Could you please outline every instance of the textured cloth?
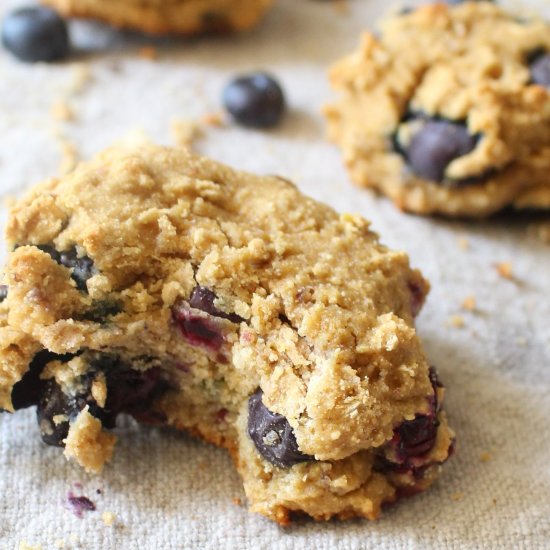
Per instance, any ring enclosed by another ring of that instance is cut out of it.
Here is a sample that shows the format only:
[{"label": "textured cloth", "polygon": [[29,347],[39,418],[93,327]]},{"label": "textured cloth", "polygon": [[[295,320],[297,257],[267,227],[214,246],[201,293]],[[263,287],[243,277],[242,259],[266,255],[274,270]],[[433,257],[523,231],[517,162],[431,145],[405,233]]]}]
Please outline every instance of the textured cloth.
[{"label": "textured cloth", "polygon": [[[79,51],[68,63],[53,65],[22,65],[0,51],[0,183],[2,195],[17,194],[31,183],[56,174],[63,159],[66,168],[77,154],[85,158],[139,127],[157,142],[171,143],[171,125],[184,134],[188,123],[220,109],[220,89],[232,74],[257,68],[268,69],[281,78],[291,108],[281,127],[268,132],[206,126],[195,148],[219,160],[258,173],[277,174],[295,181],[303,191],[344,211],[359,213],[371,220],[387,245],[409,251],[413,265],[421,268],[433,287],[417,325],[428,355],[447,387],[446,409],[458,436],[458,449],[434,487],[424,494],[396,504],[377,522],[360,521],[317,523],[301,521],[285,529],[247,512],[240,481],[226,453],[178,433],[124,423],[116,430],[120,438],[113,461],[100,476],[90,477],[40,441],[33,409],[0,417],[0,549],[15,549],[22,543],[45,549],[111,549],[194,548],[279,549],[548,548],[550,544],[550,323],[550,249],[528,235],[529,217],[501,217],[481,224],[418,218],[400,213],[388,201],[351,186],[338,151],[324,139],[324,124],[318,110],[331,96],[325,74],[328,64],[354,48],[361,31],[386,9],[383,2],[356,0],[348,3],[348,14],[337,11],[340,3],[305,0],[282,0],[261,27],[246,36],[202,39],[182,42],[154,41],[84,23],[71,28]],[[89,497],[97,507],[79,519],[70,511],[68,492]],[[160,56],[154,61],[139,56],[139,48],[154,43]],[[18,2],[3,0],[0,13]]]}]

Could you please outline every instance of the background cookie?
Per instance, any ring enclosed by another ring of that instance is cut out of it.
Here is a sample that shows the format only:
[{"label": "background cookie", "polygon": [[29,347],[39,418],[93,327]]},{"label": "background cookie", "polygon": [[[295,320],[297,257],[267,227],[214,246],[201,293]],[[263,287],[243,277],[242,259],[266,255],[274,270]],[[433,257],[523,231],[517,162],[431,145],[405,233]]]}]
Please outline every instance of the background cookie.
[{"label": "background cookie", "polygon": [[64,15],[99,19],[117,27],[129,28],[157,34],[195,34],[205,32],[223,32],[233,30],[239,31],[253,27],[269,8],[274,0],[76,0],[43,0],[43,2],[57,9]]},{"label": "background cookie", "polygon": [[341,93],[339,101],[326,109],[330,136],[341,148],[352,178],[360,185],[374,187],[391,198],[403,209],[423,214],[436,213],[451,216],[485,216],[508,206],[519,208],[550,208],[550,92],[550,26],[541,20],[521,20],[489,2],[468,2],[455,6],[440,4],[427,5],[384,21],[381,35],[365,34],[357,51],[334,66],[331,72],[332,85]]}]

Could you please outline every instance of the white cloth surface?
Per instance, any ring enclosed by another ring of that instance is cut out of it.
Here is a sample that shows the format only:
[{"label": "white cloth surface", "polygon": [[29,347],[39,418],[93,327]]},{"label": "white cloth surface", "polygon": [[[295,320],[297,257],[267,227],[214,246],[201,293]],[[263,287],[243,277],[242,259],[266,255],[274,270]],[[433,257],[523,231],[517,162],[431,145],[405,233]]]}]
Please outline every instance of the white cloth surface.
[{"label": "white cloth surface", "polygon": [[[264,133],[231,126],[207,129],[195,148],[239,168],[266,174],[278,174],[294,180],[303,191],[344,211],[360,213],[369,219],[387,245],[409,251],[413,265],[421,268],[433,287],[417,325],[427,353],[447,387],[446,409],[458,437],[458,450],[431,491],[389,508],[381,520],[316,523],[304,520],[284,529],[232,502],[245,499],[238,476],[225,452],[172,431],[137,427],[130,422],[116,431],[120,437],[113,460],[100,476],[89,476],[40,441],[33,409],[0,418],[0,549],[13,550],[22,542],[44,549],[304,549],[546,549],[550,544],[550,249],[527,235],[528,217],[502,217],[483,223],[420,218],[401,213],[386,200],[350,185],[339,151],[325,140],[320,106],[333,96],[326,79],[327,65],[355,47],[362,29],[373,26],[375,19],[389,8],[384,1],[351,0],[348,15],[338,12],[331,1],[281,0],[261,28],[242,36],[173,41],[115,32],[99,25],[76,23],[72,28],[79,51],[67,62],[54,65],[25,65],[0,50],[0,194],[19,194],[30,184],[58,173],[60,148],[54,132],[62,133],[84,159],[138,127],[157,141],[170,144],[170,123],[173,119],[192,120],[219,109],[221,89],[230,76],[253,69],[267,69],[281,78],[291,109],[279,128]],[[67,508],[67,492],[88,496],[98,508],[78,519]],[[51,107],[61,99],[74,110],[74,121],[60,122],[51,115]],[[151,42],[158,47],[159,59],[152,61],[138,57],[138,48]],[[494,264],[511,261],[514,281],[500,277]],[[86,66],[92,78],[78,91],[70,84]],[[468,296],[475,296],[476,311],[464,311],[460,305]],[[104,512],[116,514],[115,524],[109,527],[101,520]],[[0,15],[21,2],[1,0]],[[462,329],[450,321],[454,314],[464,317]]]}]

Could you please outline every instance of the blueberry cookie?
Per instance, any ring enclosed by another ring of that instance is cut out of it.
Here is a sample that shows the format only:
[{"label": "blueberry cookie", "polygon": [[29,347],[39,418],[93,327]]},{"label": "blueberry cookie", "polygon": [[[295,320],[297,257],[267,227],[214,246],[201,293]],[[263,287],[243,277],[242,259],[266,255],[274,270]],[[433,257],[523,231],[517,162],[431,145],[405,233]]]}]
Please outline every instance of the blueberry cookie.
[{"label": "blueberry cookie", "polygon": [[300,194],[296,187],[282,178],[251,176],[185,151],[141,144],[112,148],[61,179],[53,179],[36,187],[11,209],[6,236],[12,247],[5,270],[0,335],[0,406],[9,411],[35,405],[43,441],[64,448],[64,453],[90,471],[99,471],[112,454],[115,437],[109,432],[121,412],[144,422],[184,429],[229,450],[242,476],[251,509],[284,524],[295,511],[320,519],[378,516],[382,505],[429,487],[454,448],[454,436],[441,409],[444,391],[434,369],[428,365],[413,322],[429,288],[419,272],[410,268],[407,255],[384,248],[363,218],[338,213]]},{"label": "blueberry cookie", "polygon": [[543,21],[518,19],[490,2],[467,2],[459,5],[434,4],[391,18],[384,23],[380,35],[365,33],[358,50],[333,66],[330,77],[334,88],[341,93],[340,100],[326,108],[330,138],[340,146],[353,180],[361,186],[372,187],[387,195],[402,209],[422,214],[480,217],[489,215],[506,207],[550,209],[550,58],[550,26]]},{"label": "blueberry cookie", "polygon": [[254,26],[262,17],[274,0],[41,0],[46,4],[55,8],[65,15],[98,19],[117,27],[128,28],[156,34],[194,34],[208,32],[221,32],[246,30]]}]

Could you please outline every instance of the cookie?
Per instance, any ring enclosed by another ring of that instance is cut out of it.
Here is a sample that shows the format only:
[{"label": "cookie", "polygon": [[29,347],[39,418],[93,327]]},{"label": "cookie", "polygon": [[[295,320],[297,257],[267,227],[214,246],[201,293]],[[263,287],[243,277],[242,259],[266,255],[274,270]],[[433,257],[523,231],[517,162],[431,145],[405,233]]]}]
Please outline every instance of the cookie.
[{"label": "cookie", "polygon": [[285,525],[294,511],[320,519],[378,516],[382,505],[430,486],[453,449],[454,436],[441,409],[445,389],[427,362],[413,324],[429,286],[404,254],[383,247],[365,219],[337,212],[302,195],[293,184],[279,177],[260,177],[240,172],[186,151],[141,144],[113,147],[61,179],[53,179],[35,187],[11,209],[6,234],[12,250],[6,262],[0,333],[0,407],[11,411],[36,404],[39,427],[45,443],[64,447],[64,453],[89,471],[98,472],[113,453],[115,437],[109,432],[119,414],[130,414],[139,421],[182,429],[229,450],[243,479],[251,509]]},{"label": "cookie", "polygon": [[176,34],[187,35],[212,32],[243,31],[254,26],[271,6],[273,0],[128,0],[122,1],[102,0],[41,0],[67,16],[98,19],[117,27],[133,29],[155,34]]},{"label": "cookie", "polygon": [[420,214],[438,214],[449,216],[484,217],[507,207],[518,209],[550,209],[550,102],[550,27],[545,21],[518,19],[491,2],[467,2],[454,6],[443,4],[425,5],[412,12],[390,18],[382,26],[381,35],[365,33],[357,51],[333,66],[330,75],[333,87],[341,93],[338,101],[326,108],[329,137],[340,146],[352,179],[361,186],[373,188],[388,196],[402,209]]}]

